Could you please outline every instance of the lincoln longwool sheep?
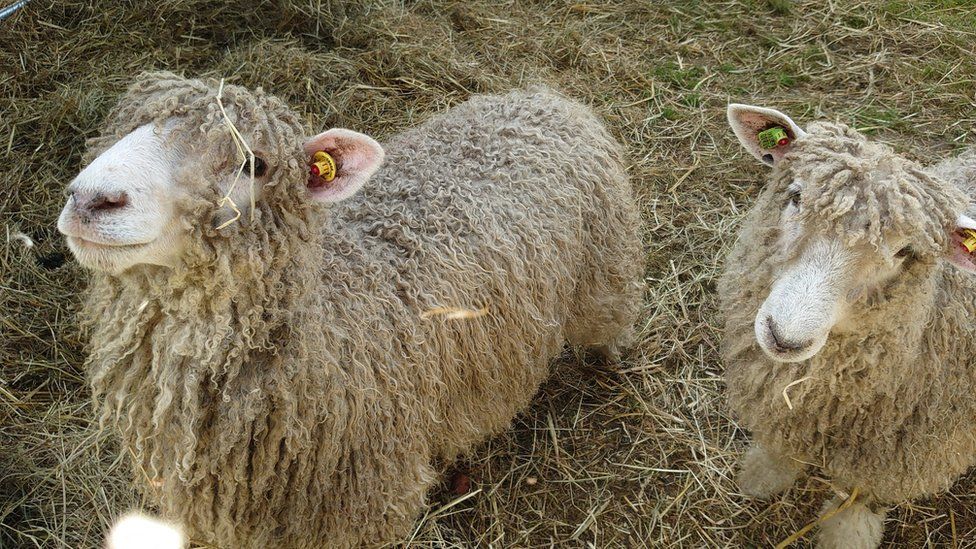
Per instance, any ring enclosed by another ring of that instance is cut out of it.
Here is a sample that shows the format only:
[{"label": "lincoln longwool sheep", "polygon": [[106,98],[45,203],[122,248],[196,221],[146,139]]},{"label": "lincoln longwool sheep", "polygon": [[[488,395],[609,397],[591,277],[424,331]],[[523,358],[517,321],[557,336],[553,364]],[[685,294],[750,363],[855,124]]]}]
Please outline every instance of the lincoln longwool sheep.
[{"label": "lincoln longwool sheep", "polygon": [[[192,539],[231,547],[341,547],[389,541],[408,534],[442,465],[503,428],[528,404],[565,342],[609,350],[626,342],[640,302],[639,220],[619,147],[590,110],[544,90],[478,97],[380,145],[367,136],[335,128],[308,139],[298,116],[269,94],[164,74],[142,75],[120,102],[101,137],[90,142],[89,164],[71,184],[59,225],[78,261],[93,270],[86,310],[91,349],[88,368],[105,423],[117,426],[139,482],[164,517],[182,523]],[[310,157],[319,150],[330,154],[338,168],[335,180],[310,173]]]},{"label": "lincoln longwool sheep", "polygon": [[[826,504],[818,540],[822,547],[876,547],[883,534],[884,506],[945,490],[976,461],[976,281],[972,259],[962,242],[965,228],[976,228],[969,216],[976,178],[976,155],[972,151],[928,170],[841,124],[814,123],[805,132],[781,112],[734,104],[729,109],[729,121],[742,144],[759,159],[773,166],[772,176],[748,216],[718,286],[726,330],[723,348],[731,405],[743,426],[753,432],[753,444],[743,460],[739,487],[748,495],[768,496],[788,488],[801,472],[811,467],[826,475],[841,494],[854,494],[853,504],[836,513],[841,496]],[[780,127],[782,142],[761,143],[758,133]]]}]

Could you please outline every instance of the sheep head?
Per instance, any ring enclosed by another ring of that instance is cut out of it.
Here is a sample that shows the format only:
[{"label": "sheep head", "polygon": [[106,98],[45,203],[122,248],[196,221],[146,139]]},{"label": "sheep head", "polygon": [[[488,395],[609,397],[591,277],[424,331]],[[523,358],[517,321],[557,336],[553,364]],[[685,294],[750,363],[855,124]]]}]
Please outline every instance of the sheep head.
[{"label": "sheep head", "polygon": [[[300,226],[309,224],[318,209],[313,205],[343,201],[356,193],[380,165],[384,154],[380,145],[368,136],[336,127],[308,139],[297,115],[275,97],[236,86],[222,86],[217,82],[184,79],[168,72],[141,75],[114,109],[101,136],[89,142],[88,164],[67,187],[67,200],[57,223],[79,263],[92,269],[115,274],[143,265],[171,268],[212,260],[205,248],[232,244],[233,239],[254,239],[257,227],[267,232],[268,224]],[[309,173],[310,155],[323,150],[334,158],[338,168],[335,179],[327,182]]]},{"label": "sheep head", "polygon": [[[973,273],[976,267],[958,237],[960,228],[976,228],[976,222],[963,214],[969,202],[958,189],[924,171],[920,166],[842,124],[816,123],[804,131],[786,115],[771,109],[733,104],[728,109],[729,122],[741,144],[758,159],[773,166],[772,178],[756,205],[761,228],[764,263],[769,271],[768,294],[756,314],[754,326],[757,343],[771,359],[782,362],[800,362],[813,356],[823,347],[831,333],[842,333],[859,328],[858,315],[868,308],[884,307],[886,299],[920,293],[921,281],[931,277],[942,260]],[[782,127],[790,138],[774,151],[759,144],[759,133],[774,127]]]}]

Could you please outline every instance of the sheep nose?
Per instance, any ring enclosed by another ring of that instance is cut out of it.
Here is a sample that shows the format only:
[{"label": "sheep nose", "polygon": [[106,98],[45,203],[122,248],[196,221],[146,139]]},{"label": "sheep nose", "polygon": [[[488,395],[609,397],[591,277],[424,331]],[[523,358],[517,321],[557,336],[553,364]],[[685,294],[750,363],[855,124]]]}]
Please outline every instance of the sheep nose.
[{"label": "sheep nose", "polygon": [[772,316],[766,316],[766,324],[777,350],[785,352],[788,351],[799,351],[808,347],[811,343],[810,341],[804,342],[797,342],[786,339],[781,335],[781,330],[775,322]]},{"label": "sheep nose", "polygon": [[92,215],[106,213],[124,208],[129,204],[129,199],[127,193],[123,191],[113,192],[92,192],[69,190],[70,197],[73,202],[73,207],[78,213],[86,215]]}]

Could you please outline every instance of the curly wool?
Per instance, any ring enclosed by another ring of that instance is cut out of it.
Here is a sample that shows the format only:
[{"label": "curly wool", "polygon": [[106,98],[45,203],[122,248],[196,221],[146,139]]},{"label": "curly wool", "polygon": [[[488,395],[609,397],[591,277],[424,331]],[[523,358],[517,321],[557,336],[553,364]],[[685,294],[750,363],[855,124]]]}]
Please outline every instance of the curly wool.
[{"label": "curly wool", "polygon": [[[117,276],[94,274],[86,312],[91,332],[90,378],[106,422],[116,425],[135,466],[137,481],[166,516],[183,522],[192,538],[226,547],[348,547],[394,540],[408,533],[435,478],[435,462],[452,460],[491,434],[504,429],[533,396],[565,341],[586,346],[625,341],[641,300],[639,221],[618,145],[590,111],[544,90],[478,97],[389,141],[385,164],[356,197],[329,208],[310,205],[305,188],[304,128],[286,105],[262,92],[227,86],[222,96],[230,119],[273,170],[254,212],[219,230],[211,227],[222,214],[215,174],[237,158],[215,101],[215,84],[155,73],[141,78],[121,101],[102,137],[91,142],[92,155],[143,123],[177,124],[177,137],[202,148],[213,165],[187,167],[180,173],[182,223],[193,238],[186,265],[173,270],[140,266]],[[436,307],[487,307],[488,315],[466,320],[420,317]]]},{"label": "curly wool", "polygon": [[[723,346],[730,403],[742,426],[751,430],[759,446],[821,469],[842,490],[857,487],[876,502],[893,503],[944,490],[976,460],[976,432],[971,421],[976,415],[976,371],[971,367],[976,356],[976,280],[942,260],[956,216],[969,204],[958,183],[976,181],[976,157],[969,154],[927,170],[840,124],[817,123],[779,163],[746,220],[718,287],[726,330]],[[896,280],[855,305],[849,324],[856,328],[830,336],[822,350],[811,359],[795,364],[776,363],[764,355],[755,339],[754,318],[785,258],[775,252],[780,234],[779,216],[788,187],[793,180],[802,181],[807,222],[852,244],[865,241],[879,250],[890,250],[892,241],[908,237],[915,256]],[[782,392],[794,381],[788,392],[794,408],[789,410]]]}]

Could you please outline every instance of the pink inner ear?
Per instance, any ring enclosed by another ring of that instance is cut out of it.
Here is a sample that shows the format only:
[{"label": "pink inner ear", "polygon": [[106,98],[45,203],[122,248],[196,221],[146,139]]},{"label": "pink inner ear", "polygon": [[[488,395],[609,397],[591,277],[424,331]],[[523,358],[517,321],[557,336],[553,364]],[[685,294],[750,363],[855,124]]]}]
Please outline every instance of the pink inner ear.
[{"label": "pink inner ear", "polygon": [[952,232],[952,239],[949,254],[947,258],[951,263],[964,270],[972,272],[976,272],[976,264],[972,255],[963,244],[964,237],[957,232]]},{"label": "pink inner ear", "polygon": [[[779,160],[791,147],[796,138],[794,131],[787,124],[783,124],[769,118],[758,113],[744,113],[740,118],[740,122],[756,136],[755,147],[761,156],[771,155],[774,160]],[[783,127],[789,138],[789,143],[769,149],[763,149],[758,144],[758,134],[763,131],[776,126]]]},{"label": "pink inner ear", "polygon": [[370,137],[350,130],[335,128],[322,133],[309,140],[303,147],[310,158],[316,151],[324,151],[331,155],[336,162],[337,172],[335,179],[327,181],[317,176],[309,175],[308,187],[313,199],[325,202],[336,202],[350,197],[356,193],[379,166],[383,158],[383,148]]},{"label": "pink inner ear", "polygon": [[[793,142],[805,135],[802,129],[797,126],[788,116],[772,109],[732,103],[728,108],[727,114],[730,125],[743,147],[755,157],[767,164],[773,165],[792,149]],[[789,139],[788,143],[769,149],[763,149],[759,144],[758,133],[775,126],[780,127],[784,129]]]},{"label": "pink inner ear", "polygon": [[764,129],[771,123],[770,119],[758,113],[748,112],[742,112],[739,117],[739,122],[748,129],[757,134]]},{"label": "pink inner ear", "polygon": [[756,135],[765,130],[774,127],[780,127],[784,129],[788,136],[791,144],[796,138],[794,131],[787,125],[778,123],[758,116],[755,116],[756,120],[747,122],[748,125]]}]

